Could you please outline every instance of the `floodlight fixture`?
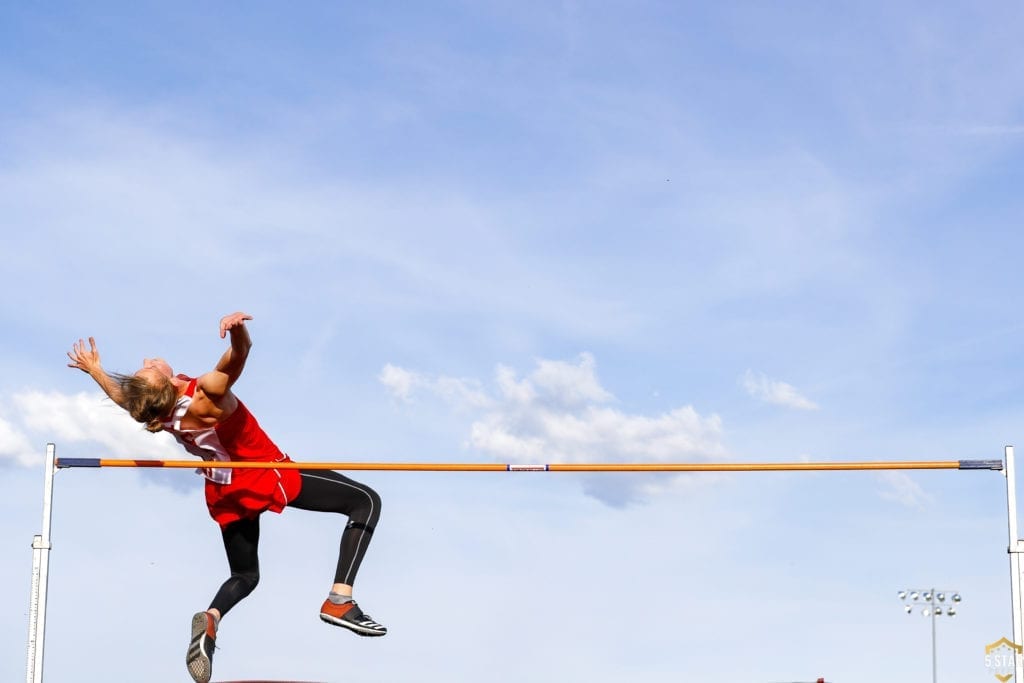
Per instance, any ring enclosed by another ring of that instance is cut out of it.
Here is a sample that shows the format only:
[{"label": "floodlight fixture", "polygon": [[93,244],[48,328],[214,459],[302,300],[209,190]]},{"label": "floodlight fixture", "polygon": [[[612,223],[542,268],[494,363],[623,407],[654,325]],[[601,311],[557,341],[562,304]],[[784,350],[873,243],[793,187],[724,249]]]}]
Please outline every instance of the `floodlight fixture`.
[{"label": "floodlight fixture", "polygon": [[[936,643],[936,622],[938,618],[943,616],[954,617],[957,613],[957,609],[963,598],[958,592],[929,588],[931,589],[901,589],[896,593],[903,602],[904,611],[908,614],[912,614],[915,610],[919,610],[922,616],[928,618],[931,623],[932,639],[932,675],[933,683],[936,683],[937,654]],[[945,605],[947,594],[950,599],[950,603]]]}]

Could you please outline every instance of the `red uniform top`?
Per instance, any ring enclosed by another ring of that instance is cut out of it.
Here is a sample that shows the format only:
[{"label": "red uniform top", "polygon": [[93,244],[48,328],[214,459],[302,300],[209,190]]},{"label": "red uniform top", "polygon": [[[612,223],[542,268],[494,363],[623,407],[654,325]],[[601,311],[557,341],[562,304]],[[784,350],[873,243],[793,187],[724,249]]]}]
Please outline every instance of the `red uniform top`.
[{"label": "red uniform top", "polygon": [[[163,427],[190,453],[206,460],[235,461],[290,462],[289,458],[269,438],[240,400],[236,409],[226,420],[213,426],[199,429],[181,429],[180,422],[192,401],[198,380],[182,375],[177,377],[190,381],[185,394],[179,398],[171,417],[163,422]],[[206,476],[205,497],[211,516],[222,527],[238,519],[255,517],[266,509],[278,513],[301,491],[301,477],[296,469],[250,469],[202,468],[196,471]]]}]

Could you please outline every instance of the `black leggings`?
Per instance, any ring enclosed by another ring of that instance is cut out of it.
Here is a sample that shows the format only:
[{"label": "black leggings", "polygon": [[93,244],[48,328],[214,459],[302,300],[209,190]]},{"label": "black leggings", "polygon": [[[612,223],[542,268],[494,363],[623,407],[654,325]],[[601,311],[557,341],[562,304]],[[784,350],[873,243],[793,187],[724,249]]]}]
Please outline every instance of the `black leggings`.
[{"label": "black leggings", "polygon": [[[381,501],[377,493],[368,487],[333,471],[325,470],[300,470],[302,482],[300,493],[288,506],[306,510],[346,514],[350,518],[341,536],[339,555],[334,582],[352,585],[380,515]],[[241,600],[251,593],[259,581],[258,545],[259,537],[259,516],[249,519],[243,519],[230,523],[221,530],[231,575],[222,585],[210,605],[210,609],[217,609],[222,616]]]}]

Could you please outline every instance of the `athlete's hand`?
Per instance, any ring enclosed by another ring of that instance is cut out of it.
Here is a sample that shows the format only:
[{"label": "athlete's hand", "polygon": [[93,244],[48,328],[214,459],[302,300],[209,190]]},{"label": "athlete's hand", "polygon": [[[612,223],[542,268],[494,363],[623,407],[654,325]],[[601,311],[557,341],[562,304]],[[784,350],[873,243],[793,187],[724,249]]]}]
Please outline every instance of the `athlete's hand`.
[{"label": "athlete's hand", "polygon": [[242,312],[237,312],[223,317],[220,322],[220,337],[223,339],[230,330],[237,327],[244,327],[244,322],[247,320],[253,320],[252,316]]},{"label": "athlete's hand", "polygon": [[88,337],[89,347],[87,350],[84,340],[80,339],[73,345],[73,349],[67,355],[71,361],[68,365],[68,367],[79,369],[91,375],[96,371],[101,369],[100,356],[93,337]]}]

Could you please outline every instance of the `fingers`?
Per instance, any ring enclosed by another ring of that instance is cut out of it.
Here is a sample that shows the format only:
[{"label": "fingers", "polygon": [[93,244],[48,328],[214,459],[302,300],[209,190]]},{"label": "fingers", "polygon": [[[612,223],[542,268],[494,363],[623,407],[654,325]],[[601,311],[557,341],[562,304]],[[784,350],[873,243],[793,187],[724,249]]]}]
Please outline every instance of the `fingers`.
[{"label": "fingers", "polygon": [[72,351],[69,351],[67,354],[70,359],[76,363],[80,362],[80,358],[82,351],[82,341],[81,339],[74,343],[73,344]]},{"label": "fingers", "polygon": [[69,367],[86,370],[88,363],[97,363],[99,357],[93,337],[89,337],[90,347],[89,351],[86,351],[84,340],[80,339],[74,343],[71,351],[66,353],[71,362],[67,364]]},{"label": "fingers", "polygon": [[220,337],[225,338],[227,331],[233,328],[244,324],[244,321],[253,320],[252,316],[242,312],[237,312],[223,317],[220,322]]}]

